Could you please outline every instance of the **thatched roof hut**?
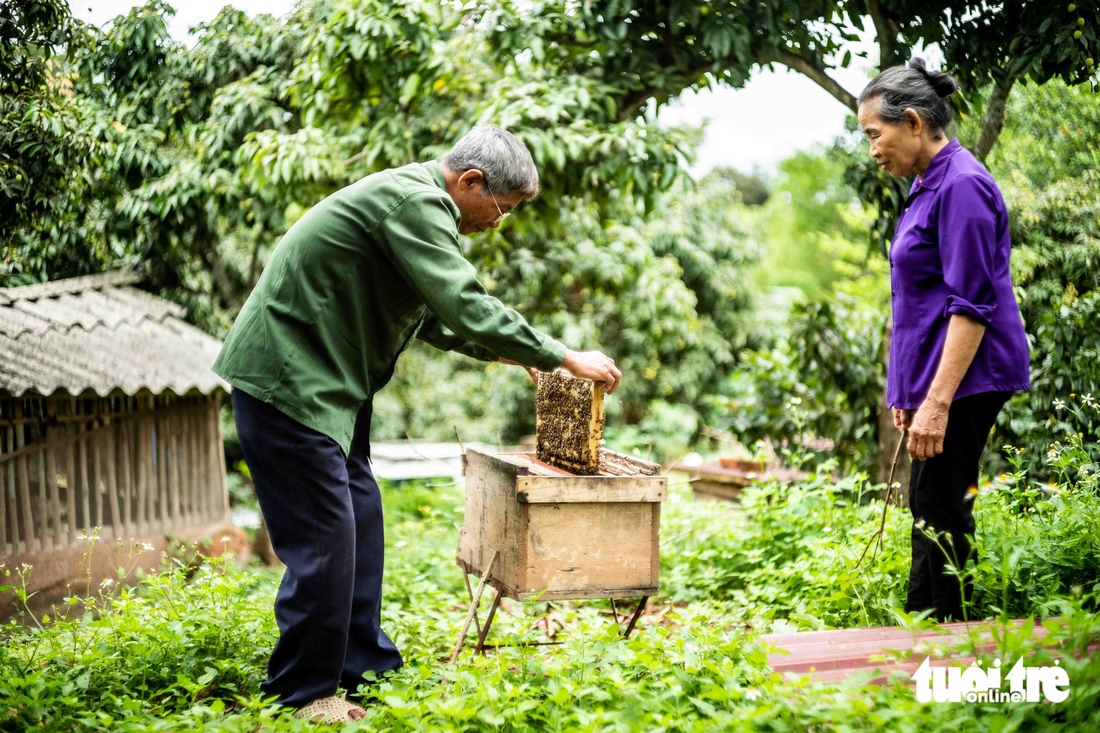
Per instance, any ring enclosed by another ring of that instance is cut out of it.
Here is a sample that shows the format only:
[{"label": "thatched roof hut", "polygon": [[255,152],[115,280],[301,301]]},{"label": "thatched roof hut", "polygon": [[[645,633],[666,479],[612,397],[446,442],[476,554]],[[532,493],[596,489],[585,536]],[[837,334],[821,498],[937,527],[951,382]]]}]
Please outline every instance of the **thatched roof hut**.
[{"label": "thatched roof hut", "polygon": [[22,561],[32,557],[57,565],[54,582],[65,579],[72,551],[85,548],[79,536],[97,526],[105,539],[141,540],[174,535],[187,536],[204,527],[223,524],[228,509],[220,417],[220,402],[230,387],[210,370],[221,343],[183,321],[183,308],[134,287],[139,278],[128,273],[115,272],[0,290],[0,560]]}]

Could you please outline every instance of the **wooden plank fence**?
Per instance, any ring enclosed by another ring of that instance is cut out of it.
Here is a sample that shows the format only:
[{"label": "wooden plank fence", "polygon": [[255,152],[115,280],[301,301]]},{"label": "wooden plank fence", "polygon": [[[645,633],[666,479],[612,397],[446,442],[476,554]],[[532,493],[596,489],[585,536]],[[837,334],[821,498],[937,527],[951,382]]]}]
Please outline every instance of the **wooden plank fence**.
[{"label": "wooden plank fence", "polygon": [[103,539],[125,539],[168,533],[225,519],[228,509],[220,418],[220,395],[178,397],[145,395],[101,398],[40,397],[0,398],[0,558],[74,546],[83,532],[100,526]]}]

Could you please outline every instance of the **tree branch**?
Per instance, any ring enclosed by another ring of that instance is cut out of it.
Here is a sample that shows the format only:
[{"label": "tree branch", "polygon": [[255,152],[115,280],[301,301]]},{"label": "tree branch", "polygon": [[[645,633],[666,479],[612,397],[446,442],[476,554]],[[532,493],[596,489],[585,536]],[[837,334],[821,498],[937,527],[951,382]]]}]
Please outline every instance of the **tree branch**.
[{"label": "tree branch", "polygon": [[759,59],[759,64],[780,63],[789,68],[807,76],[855,113],[859,104],[857,98],[842,87],[839,83],[829,76],[823,68],[804,58],[788,51],[783,50],[771,55],[767,55]]},{"label": "tree branch", "polygon": [[647,87],[627,97],[620,108],[617,121],[622,122],[634,118],[645,105],[649,98],[662,93],[675,94],[695,84],[701,77],[712,69],[712,64],[685,72],[682,77],[683,81],[674,90],[667,87]]},{"label": "tree branch", "polygon": [[1006,75],[1003,79],[995,83],[986,106],[986,110],[978,138],[973,150],[974,155],[983,163],[995,144],[1007,118],[1006,107],[1007,100],[1016,77],[1012,75]]},{"label": "tree branch", "polygon": [[897,61],[896,36],[890,25],[891,22],[878,0],[865,0],[865,4],[874,24],[879,45],[880,58],[879,62],[880,70],[895,65]]},{"label": "tree branch", "polygon": [[218,293],[219,298],[225,307],[238,309],[243,305],[243,301],[230,280],[223,261],[218,251],[213,237],[207,231],[196,235],[195,240],[201,257],[212,274]]}]

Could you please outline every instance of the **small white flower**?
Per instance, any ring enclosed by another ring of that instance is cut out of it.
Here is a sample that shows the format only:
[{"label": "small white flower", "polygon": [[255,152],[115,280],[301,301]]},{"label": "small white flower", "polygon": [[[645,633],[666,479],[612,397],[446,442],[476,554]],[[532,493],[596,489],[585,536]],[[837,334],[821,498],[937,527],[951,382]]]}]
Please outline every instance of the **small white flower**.
[{"label": "small white flower", "polygon": [[229,540],[231,539],[227,536],[223,536],[220,541],[224,543],[231,541]]},{"label": "small white flower", "polygon": [[80,535],[79,535],[77,539],[81,541],[86,541],[88,538],[85,532],[82,531]]},{"label": "small white flower", "polygon": [[1053,402],[1053,406],[1057,409],[1064,409],[1066,406],[1065,402],[1060,398],[1056,398]]},{"label": "small white flower", "polygon": [[155,550],[155,548],[152,544],[148,543],[143,543],[142,546],[142,550],[145,551],[151,551]]},{"label": "small white flower", "polygon": [[925,527],[927,522],[923,519],[921,519],[916,522],[916,526],[920,529],[926,528]]},{"label": "small white flower", "polygon": [[1094,399],[1091,394],[1085,394],[1081,398],[1087,406],[1093,404]]},{"label": "small white flower", "polygon": [[760,697],[760,693],[754,688],[750,688],[745,694],[745,698],[749,700],[755,700]]},{"label": "small white flower", "polygon": [[802,403],[802,399],[799,397],[794,397],[790,398],[790,404],[793,405],[799,405]]},{"label": "small white flower", "polygon": [[896,489],[900,489],[902,484],[898,481],[896,481],[892,484],[892,488]]},{"label": "small white flower", "polygon": [[22,571],[25,572],[29,571],[33,569],[33,565],[25,563],[22,563],[21,568]]},{"label": "small white flower", "polygon": [[757,440],[754,444],[756,448],[761,449],[765,447],[765,442],[761,439],[762,440]]},{"label": "small white flower", "polygon": [[114,581],[110,578],[105,578],[100,584],[100,588],[109,588],[114,585]]},{"label": "small white flower", "polygon": [[407,542],[402,540],[395,543],[395,547],[400,548],[407,546]]}]

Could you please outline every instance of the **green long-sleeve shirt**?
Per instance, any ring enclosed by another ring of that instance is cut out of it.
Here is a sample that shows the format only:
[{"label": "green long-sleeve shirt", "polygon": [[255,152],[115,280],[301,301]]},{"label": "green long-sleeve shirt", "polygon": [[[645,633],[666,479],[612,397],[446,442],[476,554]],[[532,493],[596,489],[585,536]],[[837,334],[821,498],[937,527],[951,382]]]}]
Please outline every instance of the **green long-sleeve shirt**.
[{"label": "green long-sleeve shirt", "polygon": [[531,327],[522,316],[487,293],[458,244],[459,210],[447,193],[440,165],[430,162],[374,173],[322,200],[289,229],[275,249],[256,286],[243,307],[212,369],[235,388],[271,405],[301,423],[333,438],[348,454],[360,409],[366,407],[369,420],[371,397],[389,381],[398,356],[415,336],[437,347],[491,362],[499,356],[548,371],[560,365],[566,353],[562,344]]}]

